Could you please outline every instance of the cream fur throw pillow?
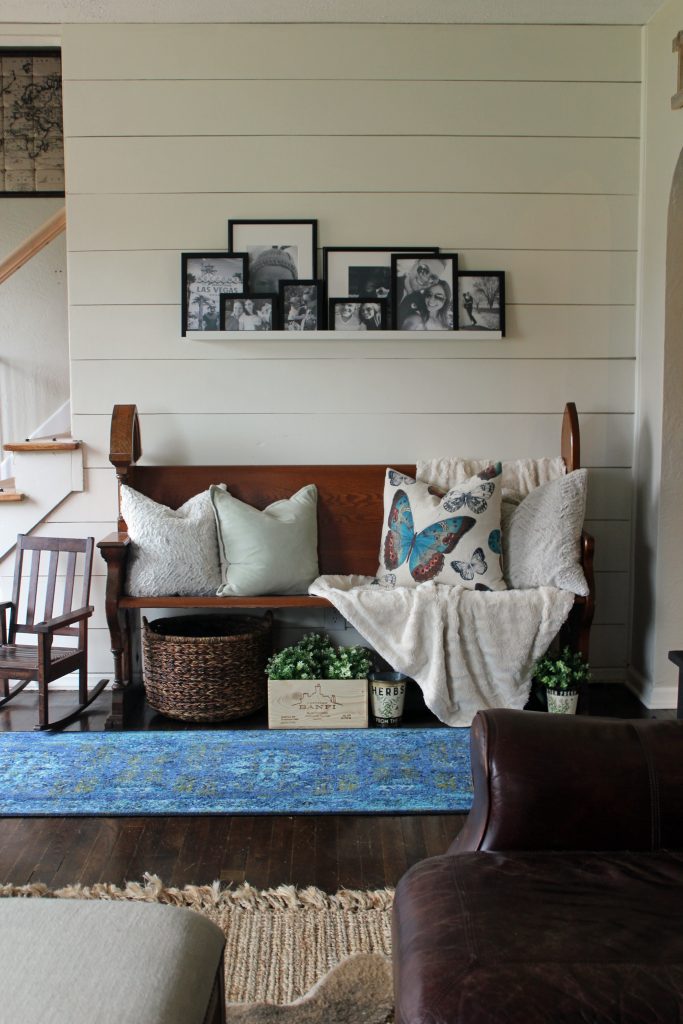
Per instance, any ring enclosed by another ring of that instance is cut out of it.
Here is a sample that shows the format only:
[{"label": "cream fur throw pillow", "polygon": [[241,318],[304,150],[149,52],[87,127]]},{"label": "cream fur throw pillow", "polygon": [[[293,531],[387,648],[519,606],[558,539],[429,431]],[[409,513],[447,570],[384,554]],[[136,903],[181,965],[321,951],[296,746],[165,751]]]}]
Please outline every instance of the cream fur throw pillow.
[{"label": "cream fur throw pillow", "polygon": [[553,586],[585,597],[589,591],[580,562],[580,540],[585,513],[587,482],[587,470],[580,469],[536,488],[520,501],[518,496],[504,494],[502,505],[502,532],[504,575],[509,586],[516,589],[527,589],[542,586]]},{"label": "cream fur throw pillow", "polygon": [[216,526],[209,489],[191,498],[176,510],[156,502],[125,484],[121,486],[121,511],[127,525],[131,543],[128,564],[127,593],[131,596],[214,596],[221,583],[221,573]]}]

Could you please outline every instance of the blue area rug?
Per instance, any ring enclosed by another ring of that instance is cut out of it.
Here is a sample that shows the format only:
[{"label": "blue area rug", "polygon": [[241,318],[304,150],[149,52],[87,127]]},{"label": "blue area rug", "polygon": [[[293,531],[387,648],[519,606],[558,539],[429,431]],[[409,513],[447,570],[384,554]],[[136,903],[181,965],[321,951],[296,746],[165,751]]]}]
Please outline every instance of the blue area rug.
[{"label": "blue area rug", "polygon": [[470,809],[469,728],[417,728],[390,730],[267,731],[249,730],[61,734],[7,733],[0,736],[0,816],[252,814],[456,812]]}]

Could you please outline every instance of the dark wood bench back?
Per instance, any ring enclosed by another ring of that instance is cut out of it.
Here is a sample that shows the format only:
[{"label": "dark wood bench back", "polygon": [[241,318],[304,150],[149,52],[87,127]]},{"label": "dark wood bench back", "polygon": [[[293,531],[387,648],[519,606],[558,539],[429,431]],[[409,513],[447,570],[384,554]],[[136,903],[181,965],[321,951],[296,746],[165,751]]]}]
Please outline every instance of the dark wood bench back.
[{"label": "dark wood bench back", "polygon": [[[301,487],[313,483],[318,489],[319,564],[321,573],[373,575],[377,572],[383,515],[383,494],[386,465],[260,466],[129,466],[125,483],[156,501],[176,509],[188,499],[213,484],[225,483],[232,496],[261,510],[274,501],[290,497]],[[396,469],[409,475],[415,475],[415,465],[395,465]],[[126,529],[122,520],[119,529]]]}]

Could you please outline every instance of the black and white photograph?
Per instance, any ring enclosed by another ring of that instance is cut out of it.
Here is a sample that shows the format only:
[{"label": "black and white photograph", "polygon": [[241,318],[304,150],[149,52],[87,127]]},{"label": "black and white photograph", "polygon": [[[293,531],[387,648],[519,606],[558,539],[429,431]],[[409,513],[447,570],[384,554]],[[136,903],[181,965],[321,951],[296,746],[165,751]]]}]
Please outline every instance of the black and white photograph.
[{"label": "black and white photograph", "polygon": [[406,247],[324,247],[323,252],[323,272],[328,296],[345,295],[352,297],[364,296],[386,300],[388,309],[391,310],[391,259],[392,255],[404,252],[432,254],[438,253],[438,247]]},{"label": "black and white photograph", "polygon": [[216,331],[220,329],[220,296],[224,293],[232,294],[243,293],[248,287],[248,258],[246,252],[217,252],[211,253],[181,253],[182,290],[181,309],[181,328],[183,337],[189,331]]},{"label": "black and white photograph", "polygon": [[300,279],[312,279],[316,277],[317,267],[317,220],[228,220],[228,248],[247,252],[249,259],[249,289],[253,294],[278,293],[280,281],[291,282]]},{"label": "black and white photograph", "polygon": [[387,304],[386,299],[377,299],[372,296],[366,296],[360,298],[350,297],[333,298],[329,300],[329,329],[337,331],[377,331],[387,329]]},{"label": "black and white photograph", "polygon": [[281,328],[290,331],[309,331],[320,330],[324,328],[324,317],[323,284],[321,280],[310,279],[297,281],[292,283],[281,281],[279,287],[279,307],[281,311]]},{"label": "black and white photograph", "polygon": [[466,271],[458,274],[458,305],[460,329],[470,331],[495,331],[505,335],[505,301],[504,272],[492,271]]},{"label": "black and white photograph", "polygon": [[224,294],[220,298],[220,315],[221,329],[227,331],[273,331],[277,322],[277,298],[275,294],[256,296],[249,294],[234,295]]},{"label": "black and white photograph", "polygon": [[457,254],[426,255],[416,252],[408,254],[392,256],[393,322],[395,329],[406,331],[453,331],[458,329],[457,306],[454,299],[457,282]]}]

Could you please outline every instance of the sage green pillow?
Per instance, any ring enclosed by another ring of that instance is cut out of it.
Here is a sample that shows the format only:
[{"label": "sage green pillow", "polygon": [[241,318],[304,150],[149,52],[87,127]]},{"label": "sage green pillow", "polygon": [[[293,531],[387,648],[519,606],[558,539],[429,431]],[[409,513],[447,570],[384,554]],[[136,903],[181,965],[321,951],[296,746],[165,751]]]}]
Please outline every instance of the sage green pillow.
[{"label": "sage green pillow", "polygon": [[317,487],[308,484],[290,498],[277,501],[261,511],[233,497],[230,493],[215,486],[210,487],[210,496],[216,519],[223,585],[217,591],[218,596],[255,596],[273,594],[307,594],[309,584],[319,575],[317,552]]}]

